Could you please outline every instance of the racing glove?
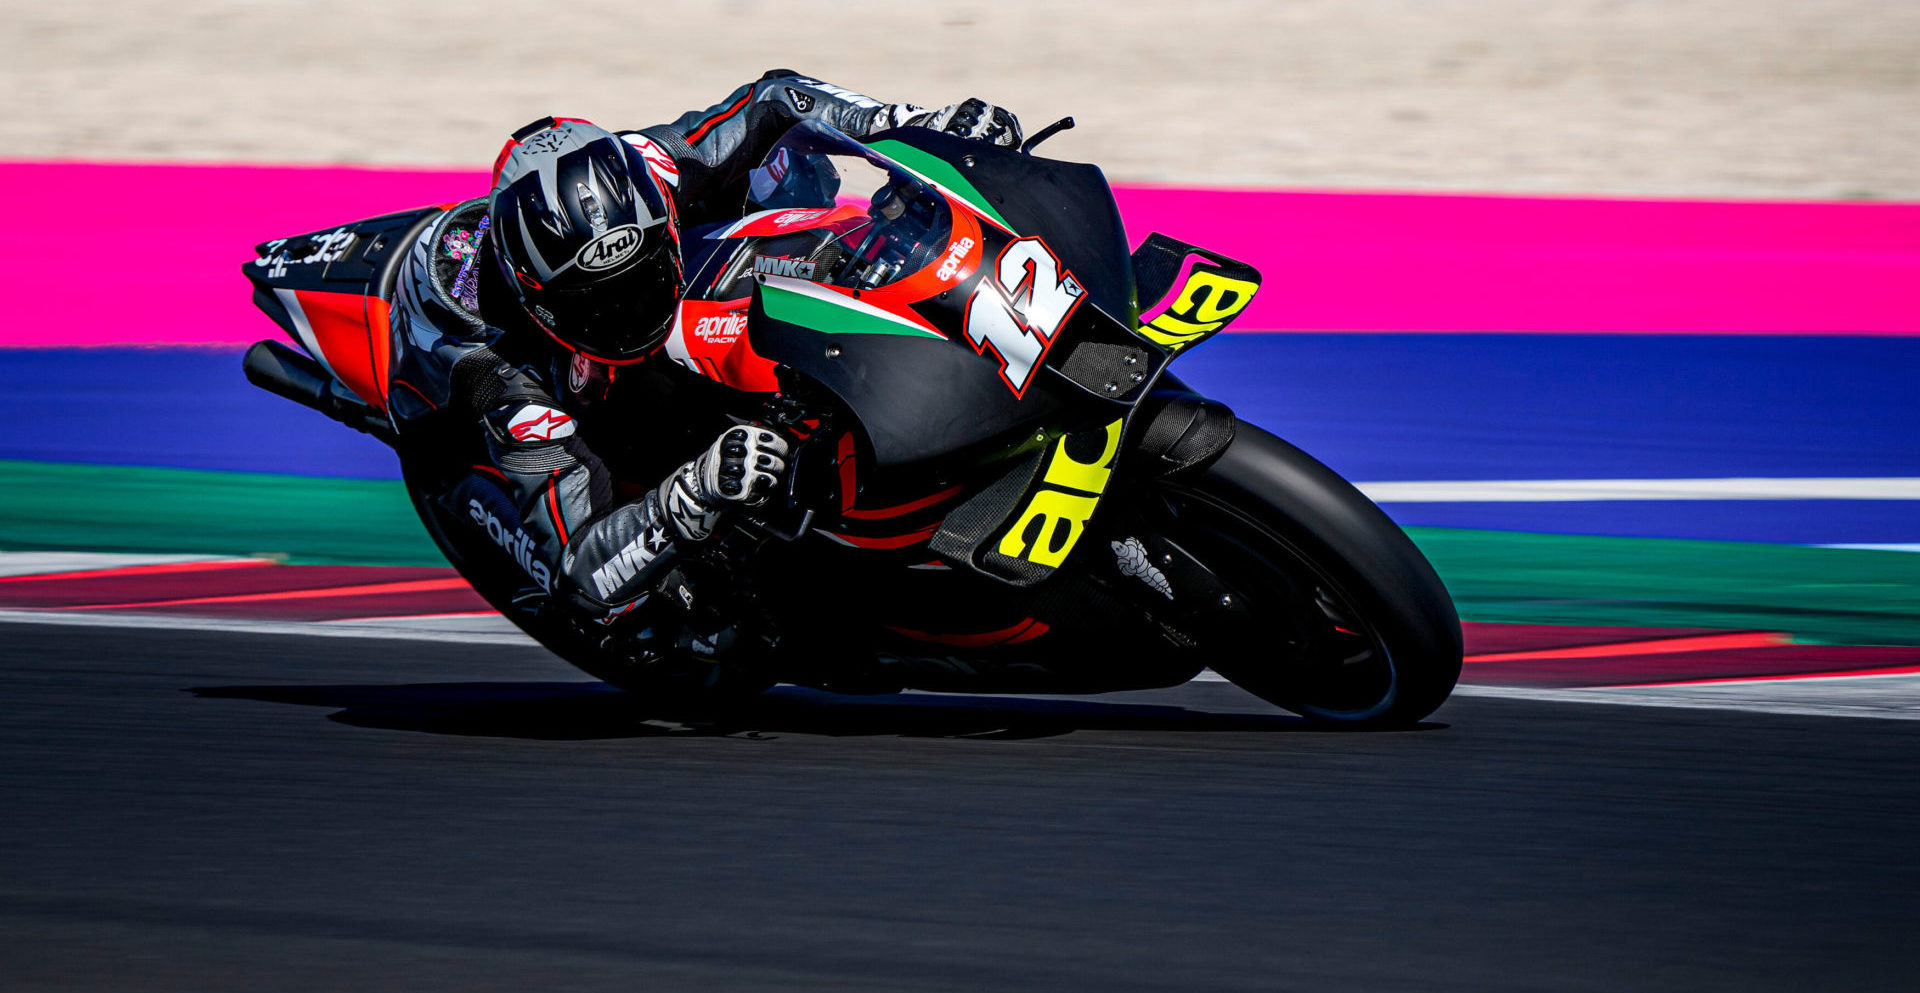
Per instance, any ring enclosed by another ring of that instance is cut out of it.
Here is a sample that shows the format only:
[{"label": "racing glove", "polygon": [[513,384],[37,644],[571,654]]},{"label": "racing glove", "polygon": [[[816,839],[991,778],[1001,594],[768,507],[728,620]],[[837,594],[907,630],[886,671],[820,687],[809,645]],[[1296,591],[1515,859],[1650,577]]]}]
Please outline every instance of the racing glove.
[{"label": "racing glove", "polygon": [[722,433],[703,455],[685,464],[662,484],[658,492],[660,503],[679,535],[689,540],[702,540],[710,535],[723,511],[731,506],[760,504],[780,488],[786,469],[787,442],[774,432],[757,427],[735,426]]},{"label": "racing glove", "polygon": [[978,140],[1005,147],[1018,147],[1025,137],[1016,116],[1010,111],[977,98],[970,99],[936,110],[915,112],[900,122],[906,126],[927,127],[963,138]]}]

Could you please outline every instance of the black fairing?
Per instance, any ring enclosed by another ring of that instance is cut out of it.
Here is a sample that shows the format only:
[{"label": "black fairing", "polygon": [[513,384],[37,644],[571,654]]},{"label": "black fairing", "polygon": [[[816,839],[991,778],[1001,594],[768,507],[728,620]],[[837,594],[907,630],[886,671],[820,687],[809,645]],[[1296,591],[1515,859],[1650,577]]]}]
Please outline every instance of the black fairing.
[{"label": "black fairing", "polygon": [[987,363],[962,345],[930,338],[886,335],[834,335],[770,318],[764,311],[757,291],[749,309],[748,330],[757,353],[815,380],[841,398],[866,430],[878,467],[904,466],[963,453],[1057,417],[1064,405],[1052,395],[1036,389],[1017,401]]},{"label": "black fairing", "polygon": [[922,150],[954,165],[984,194],[1018,234],[1042,237],[1088,290],[1093,303],[1121,322],[1130,324],[1136,315],[1129,246],[1118,208],[1103,172],[1094,165],[1044,158],[920,127],[902,127],[876,134],[863,141],[893,140]]}]

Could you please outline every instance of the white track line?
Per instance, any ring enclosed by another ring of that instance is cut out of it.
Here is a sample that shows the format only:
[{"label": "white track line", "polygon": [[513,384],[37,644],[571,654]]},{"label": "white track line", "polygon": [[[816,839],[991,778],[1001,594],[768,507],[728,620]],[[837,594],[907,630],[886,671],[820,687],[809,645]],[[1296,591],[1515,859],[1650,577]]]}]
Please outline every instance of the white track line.
[{"label": "white track line", "polygon": [[1538,502],[1721,500],[1920,500],[1920,477],[1812,478],[1581,479],[1370,482],[1355,483],[1372,501],[1392,503]]},{"label": "white track line", "polygon": [[242,561],[232,556],[189,554],[141,554],[53,551],[0,552],[0,577],[25,576],[195,562]]},{"label": "white track line", "polygon": [[1759,679],[1706,684],[1556,689],[1474,685],[1456,687],[1455,696],[1564,703],[1607,704],[1686,709],[1704,709],[1807,716],[1920,720],[1920,674],[1902,674]]},{"label": "white track line", "polygon": [[8,623],[141,630],[196,631],[317,637],[402,640],[473,644],[538,646],[531,638],[519,632],[479,631],[467,629],[441,629],[407,624],[409,618],[394,618],[392,624],[360,623],[342,625],[325,622],[264,621],[239,618],[169,615],[102,613],[65,611],[0,610],[0,623]]},{"label": "white track line", "polygon": [[[1558,689],[1471,685],[1457,686],[1454,696],[1551,702],[1738,711],[1809,716],[1920,720],[1920,673],[1879,676],[1814,677],[1689,685]],[[137,630],[223,632],[237,634],[387,640],[540,647],[522,633],[410,626],[411,618],[393,618],[391,623],[277,622],[230,618],[24,610],[0,610],[0,623]],[[1195,678],[1196,682],[1225,682],[1209,669]]]}]

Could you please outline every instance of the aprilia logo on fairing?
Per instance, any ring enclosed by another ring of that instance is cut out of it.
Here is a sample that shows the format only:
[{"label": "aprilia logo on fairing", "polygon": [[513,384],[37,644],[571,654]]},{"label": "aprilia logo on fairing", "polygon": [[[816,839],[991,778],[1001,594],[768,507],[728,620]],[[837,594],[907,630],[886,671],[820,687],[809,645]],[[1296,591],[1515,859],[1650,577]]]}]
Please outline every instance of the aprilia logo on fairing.
[{"label": "aprilia logo on fairing", "polygon": [[620,265],[635,255],[643,241],[642,231],[636,225],[624,225],[608,231],[581,248],[577,254],[575,261],[581,268],[591,271],[601,271]]},{"label": "aprilia logo on fairing", "polygon": [[786,227],[801,224],[827,215],[832,210],[824,208],[785,211],[771,218],[769,223],[776,227]]},{"label": "aprilia logo on fairing", "polygon": [[816,269],[816,262],[760,255],[755,257],[753,269],[757,273],[793,277],[806,280],[813,280]]},{"label": "aprilia logo on fairing", "polygon": [[533,554],[534,539],[518,526],[509,531],[506,526],[477,500],[469,500],[469,507],[471,519],[524,570],[544,591],[551,592],[551,573],[549,567]]},{"label": "aprilia logo on fairing", "polygon": [[747,319],[745,313],[735,312],[717,316],[700,318],[694,324],[693,333],[704,342],[711,344],[730,344],[736,341],[741,333],[745,330]]},{"label": "aprilia logo on fairing", "polygon": [[973,239],[963,237],[949,245],[948,254],[936,271],[937,278],[943,281],[951,281],[957,274],[958,269],[975,244]]},{"label": "aprilia logo on fairing", "polygon": [[1093,462],[1081,462],[1068,453],[1068,437],[1059,439],[1043,474],[1040,487],[1031,496],[1025,508],[997,545],[997,552],[1011,558],[1019,558],[1054,569],[1060,566],[1080,539],[1110,479],[1119,450],[1125,421],[1123,417],[1106,425],[1101,450]]},{"label": "aprilia logo on fairing", "polygon": [[603,600],[612,600],[621,587],[635,577],[668,546],[668,539],[662,527],[654,526],[644,531],[591,574],[597,594]]},{"label": "aprilia logo on fairing", "polygon": [[1191,252],[1183,265],[1189,270],[1186,281],[1163,299],[1157,313],[1143,307],[1143,323],[1138,330],[1143,336],[1175,352],[1191,347],[1224,327],[1249,306],[1260,285],[1257,273],[1250,267],[1235,263],[1232,271],[1249,279],[1227,275],[1229,269],[1205,263],[1211,260]]}]

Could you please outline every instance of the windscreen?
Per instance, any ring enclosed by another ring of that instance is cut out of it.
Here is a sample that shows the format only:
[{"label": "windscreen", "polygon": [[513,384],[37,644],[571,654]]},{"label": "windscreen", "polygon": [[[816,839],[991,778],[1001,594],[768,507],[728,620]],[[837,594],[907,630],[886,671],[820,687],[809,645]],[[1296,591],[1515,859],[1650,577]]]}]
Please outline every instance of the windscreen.
[{"label": "windscreen", "polygon": [[841,133],[814,122],[804,122],[791,129],[749,175],[747,211],[786,209],[851,208],[833,211],[814,232],[825,242],[813,257],[831,263],[825,282],[857,289],[872,289],[902,279],[932,264],[946,251],[951,227],[951,212],[944,195]]}]

